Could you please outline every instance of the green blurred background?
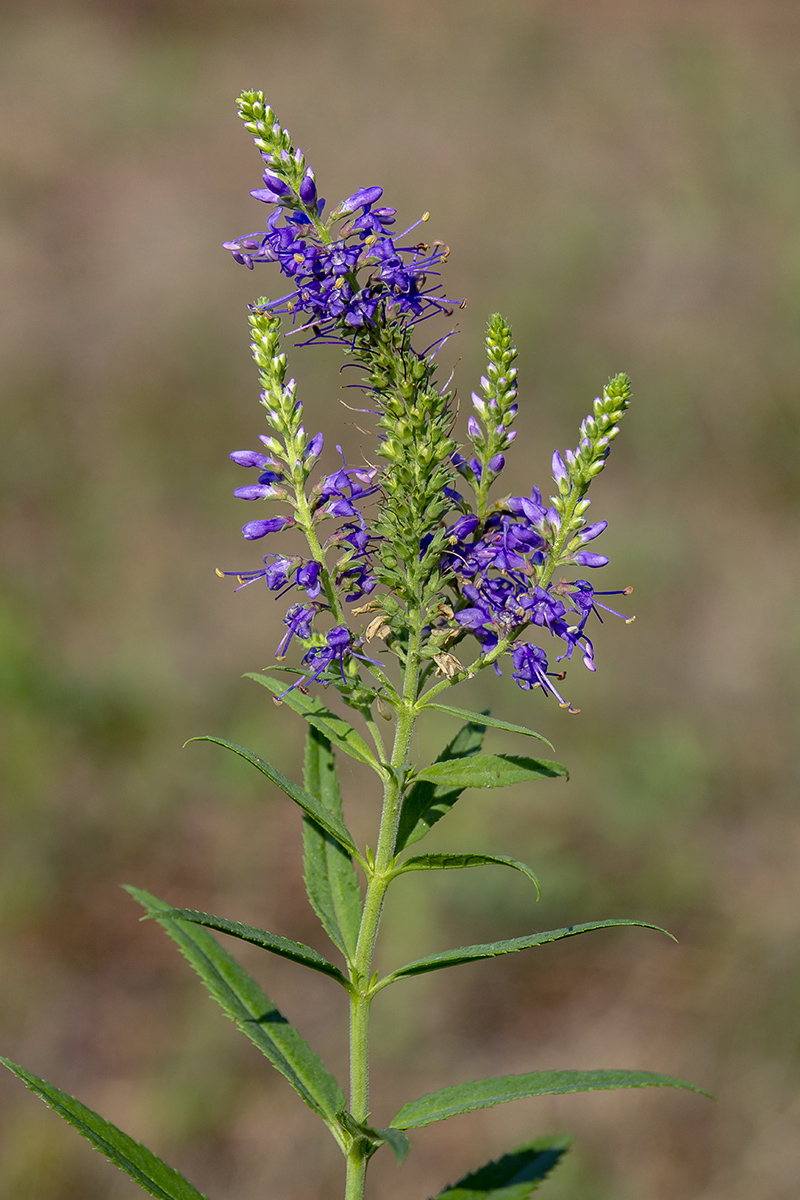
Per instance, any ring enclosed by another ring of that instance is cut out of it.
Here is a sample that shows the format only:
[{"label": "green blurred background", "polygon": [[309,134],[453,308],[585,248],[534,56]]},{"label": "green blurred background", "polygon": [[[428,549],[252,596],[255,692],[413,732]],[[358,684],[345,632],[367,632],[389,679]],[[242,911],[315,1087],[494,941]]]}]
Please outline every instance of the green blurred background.
[{"label": "green blurred background", "polygon": [[[212,569],[255,566],[260,553],[242,542],[230,449],[252,445],[262,426],[246,333],[245,303],[277,280],[233,265],[218,243],[259,226],[259,158],[233,111],[242,87],[261,87],[305,151],[331,201],[378,181],[408,223],[429,208],[428,234],[452,245],[446,291],[470,299],[449,350],[465,400],[481,371],[485,316],[499,307],[512,323],[520,353],[521,410],[508,487],[546,483],[551,449],[574,444],[577,425],[610,372],[630,372],[637,398],[594,496],[593,516],[607,518],[608,586],[634,584],[635,626],[612,621],[597,635],[598,675],[572,668],[568,694],[584,711],[575,718],[493,676],[465,685],[457,700],[542,729],[573,773],[570,781],[467,797],[431,839],[431,847],[511,852],[535,865],[544,887],[536,908],[527,881],[493,870],[398,882],[387,912],[386,964],[442,947],[615,915],[665,923],[681,944],[643,930],[605,933],[400,985],[376,1003],[374,1121],[384,1123],[403,1100],[475,1075],[558,1067],[639,1067],[687,1076],[717,1094],[717,1105],[686,1093],[638,1092],[526,1101],[419,1131],[403,1172],[381,1154],[374,1164],[373,1195],[426,1198],[467,1169],[534,1135],[573,1130],[578,1146],[544,1189],[555,1200],[796,1200],[800,1175],[797,731],[800,372],[800,11],[794,2],[675,0],[340,0],[110,0],[93,4],[26,2],[0,13],[2,199],[3,589],[0,604],[0,702],[3,710],[2,1051],[82,1098],[163,1154],[214,1198],[308,1200],[341,1194],[339,1155],[289,1088],[217,1011],[158,928],[144,923],[118,884],[131,881],[174,901],[263,925],[324,948],[300,883],[298,812],[213,746],[180,747],[188,736],[211,731],[252,746],[296,774],[304,729],[240,675],[272,660],[283,609],[256,586],[234,596]],[[127,1200],[140,1193],[10,1077],[0,1080],[2,1200]],[[334,1069],[345,1074],[344,1009],[335,985],[291,965],[242,956]],[[336,352],[304,350],[292,361],[313,426],[334,446],[342,419]],[[375,817],[366,779],[342,763],[350,820],[367,837]],[[454,728],[444,719],[422,731],[419,753],[435,753]],[[352,426],[344,439],[351,453],[370,446]],[[520,749],[493,734],[491,748]]]}]

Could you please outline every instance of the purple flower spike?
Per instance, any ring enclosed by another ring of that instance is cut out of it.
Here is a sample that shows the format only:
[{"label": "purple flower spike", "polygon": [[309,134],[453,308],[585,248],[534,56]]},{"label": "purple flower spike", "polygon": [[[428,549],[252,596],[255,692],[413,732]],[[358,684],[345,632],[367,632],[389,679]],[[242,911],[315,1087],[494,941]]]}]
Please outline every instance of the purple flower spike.
[{"label": "purple flower spike", "polygon": [[243,526],[242,531],[244,537],[248,540],[256,540],[265,536],[270,533],[279,532],[288,526],[293,523],[289,518],[281,517],[277,517],[266,520],[256,520],[249,522]]}]

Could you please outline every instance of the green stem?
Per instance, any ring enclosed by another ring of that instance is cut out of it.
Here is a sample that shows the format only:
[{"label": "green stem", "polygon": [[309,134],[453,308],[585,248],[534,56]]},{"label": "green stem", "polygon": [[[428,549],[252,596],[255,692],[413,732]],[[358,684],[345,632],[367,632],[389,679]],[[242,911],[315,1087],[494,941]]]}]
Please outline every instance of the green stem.
[{"label": "green stem", "polygon": [[[417,716],[416,702],[419,677],[421,632],[416,628],[410,637],[404,677],[403,704],[399,712],[390,766],[391,772],[384,785],[384,799],[374,865],[369,873],[355,958],[351,973],[353,992],[351,996],[350,1057],[350,1112],[357,1122],[366,1122],[369,1115],[369,1020],[374,952],[386,893],[395,861],[394,848],[403,794],[402,779]],[[363,1197],[368,1156],[366,1147],[355,1140],[347,1156],[347,1176],[345,1200],[359,1200]]]}]

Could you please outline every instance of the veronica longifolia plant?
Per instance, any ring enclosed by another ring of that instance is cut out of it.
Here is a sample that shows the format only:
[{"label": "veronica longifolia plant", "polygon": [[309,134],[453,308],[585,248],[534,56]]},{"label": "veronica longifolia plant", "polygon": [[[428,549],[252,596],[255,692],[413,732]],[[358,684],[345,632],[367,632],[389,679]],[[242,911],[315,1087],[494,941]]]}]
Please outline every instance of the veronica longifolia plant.
[{"label": "veronica longifolia plant", "polygon": [[[421,349],[418,325],[454,310],[439,277],[449,252],[443,243],[421,241],[421,220],[400,232],[378,186],[360,188],[328,212],[312,171],[259,92],[244,92],[238,110],[264,161],[263,186],[250,193],[267,207],[266,228],[224,243],[239,264],[266,269],[281,298],[253,302],[249,317],[266,424],[258,449],[235,450],[229,457],[254,477],[234,494],[259,507],[242,531],[245,539],[274,545],[254,569],[230,572],[242,587],[257,583],[290,599],[276,658],[293,664],[250,676],[309,723],[303,787],[255,753],[219,738],[208,738],[249,762],[303,810],[306,891],[339,962],[288,938],[203,912],[178,908],[134,888],[128,889],[177,943],[212,995],[325,1124],[346,1159],[346,1200],[362,1197],[368,1161],[385,1144],[402,1160],[409,1146],[407,1131],[475,1109],[542,1094],[667,1085],[700,1090],[668,1076],[630,1070],[540,1071],[463,1082],[409,1101],[392,1117],[371,1115],[368,1050],[370,1005],[382,990],[412,976],[534,947],[608,926],[647,925],[634,920],[604,920],[425,956],[378,977],[373,960],[387,887],[403,872],[500,866],[521,872],[538,888],[532,869],[511,857],[480,853],[407,853],[453,807],[464,790],[560,778],[567,770],[549,759],[481,753],[487,726],[537,738],[529,728],[452,706],[448,692],[489,666],[573,713],[563,676],[573,657],[595,671],[594,622],[604,613],[623,616],[605,601],[628,591],[599,591],[579,573],[605,567],[608,558],[590,548],[607,524],[587,521],[589,485],[603,469],[631,397],[626,375],[611,378],[580,427],[577,448],[552,455],[553,494],[506,495],[500,483],[518,414],[516,354],[509,325],[499,314],[490,318],[486,338],[487,370],[473,396],[465,449],[455,442],[452,393],[437,380],[435,355],[445,337]],[[209,930],[244,940],[337,981],[350,1005],[349,1098],[320,1058]],[[358,370],[376,428],[372,463],[323,462],[323,435],[308,433],[283,348],[287,330],[304,346],[335,344]],[[73,1098],[8,1061],[11,1070],[153,1196],[166,1200],[191,1200],[201,1194],[159,1158]],[[567,1147],[563,1138],[533,1140],[445,1188],[441,1197],[522,1200],[537,1188]],[[374,850],[358,846],[345,824],[336,776],[335,750],[371,767],[384,797]],[[435,709],[462,724],[433,764],[416,764],[409,753],[417,721]],[[281,552],[278,535],[290,527],[303,534],[303,554]],[[321,698],[337,691],[354,718],[346,721]]]}]

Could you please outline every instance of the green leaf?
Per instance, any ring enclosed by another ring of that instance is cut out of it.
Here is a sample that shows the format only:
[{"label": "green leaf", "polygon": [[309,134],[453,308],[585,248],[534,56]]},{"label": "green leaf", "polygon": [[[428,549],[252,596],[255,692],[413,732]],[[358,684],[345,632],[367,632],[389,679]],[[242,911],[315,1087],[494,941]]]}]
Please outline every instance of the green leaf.
[{"label": "green leaf", "polygon": [[435,853],[414,856],[407,859],[394,870],[394,876],[410,871],[441,869],[458,869],[489,865],[503,865],[521,872],[531,880],[536,888],[537,896],[540,892],[539,882],[533,871],[525,864],[510,857],[494,855],[466,853]]},{"label": "green leaf", "polygon": [[628,919],[611,919],[602,921],[586,923],[512,939],[463,947],[431,955],[412,962],[392,973],[379,982],[374,991],[378,991],[396,980],[470,962],[516,952],[602,928],[633,926],[653,929],[671,936],[663,929],[650,923]]},{"label": "green leaf", "polygon": [[73,1097],[5,1058],[0,1058],[1,1062],[25,1083],[27,1087],[72,1126],[115,1165],[132,1177],[139,1186],[158,1200],[208,1200],[192,1184],[154,1153]]},{"label": "green leaf", "polygon": [[419,771],[414,778],[433,782],[441,786],[464,788],[468,787],[487,788],[501,787],[517,783],[568,775],[566,768],[556,762],[509,755],[476,755],[471,758],[453,761],[438,761]]},{"label": "green leaf", "polygon": [[[454,806],[464,789],[441,786],[422,780],[414,783],[404,798],[395,843],[395,854],[420,839]],[[476,755],[482,746],[486,726],[470,722],[460,730],[438,757],[437,762],[460,760]]]},{"label": "green leaf", "polygon": [[329,813],[317,799],[287,777],[277,768],[251,751],[227,740],[211,736],[200,736],[189,739],[189,742],[200,741],[212,742],[230,750],[252,764],[267,777],[334,838],[360,861],[361,857],[351,835],[340,819]]},{"label": "green leaf", "polygon": [[320,1059],[246,971],[226,952],[212,936],[191,922],[170,917],[172,906],[139,889],[127,887],[128,891],[165,930],[173,939],[223,1010],[286,1078],[308,1106],[324,1120],[341,1146],[343,1137],[335,1115],[345,1106],[343,1093]]},{"label": "green leaf", "polygon": [[386,1128],[371,1129],[372,1135],[380,1138],[382,1142],[388,1145],[397,1160],[398,1164],[402,1164],[409,1151],[410,1145],[409,1139],[400,1129]]},{"label": "green leaf", "polygon": [[[281,696],[281,703],[286,705],[299,714],[313,727],[321,733],[332,743],[354,758],[377,769],[379,765],[368,745],[356,730],[345,720],[323,705],[317,698],[303,693],[298,688]],[[246,673],[245,677],[252,679],[267,688],[277,696],[287,691],[282,681],[259,673]]]},{"label": "green leaf", "polygon": [[526,1097],[603,1090],[666,1086],[686,1089],[707,1096],[711,1094],[685,1081],[656,1073],[627,1070],[610,1070],[568,1071],[546,1071],[484,1079],[449,1087],[426,1095],[403,1106],[391,1123],[394,1127],[404,1129],[421,1127],[452,1116]]},{"label": "green leaf", "polygon": [[571,1139],[567,1137],[541,1138],[525,1145],[497,1160],[464,1177],[455,1184],[446,1187],[435,1200],[526,1200],[558,1163],[570,1145]]},{"label": "green leaf", "polygon": [[485,713],[481,714],[432,701],[422,704],[421,707],[434,709],[472,723],[499,729],[532,737],[542,741],[553,749],[552,743],[542,735],[525,727],[499,719],[491,717]]},{"label": "green leaf", "polygon": [[334,978],[345,987],[349,988],[348,980],[341,970],[318,953],[313,948],[261,929],[196,910],[172,908],[164,911],[163,916],[178,920],[188,921],[235,937]]},{"label": "green leaf", "polygon": [[[362,907],[361,895],[350,854],[315,821],[305,816],[303,824],[304,862],[304,879],[309,900],[328,935],[349,962],[354,960],[361,921]],[[306,741],[304,782],[308,791],[338,822],[342,820],[342,808],[331,743],[317,728],[311,728]]]}]

